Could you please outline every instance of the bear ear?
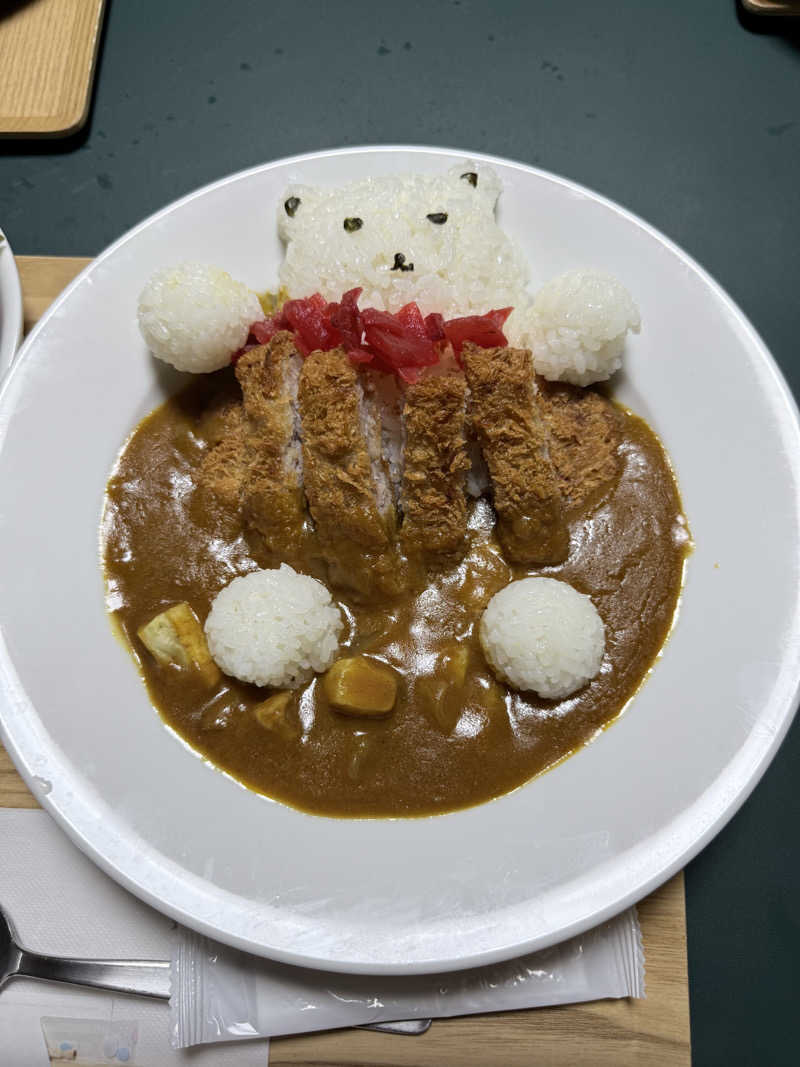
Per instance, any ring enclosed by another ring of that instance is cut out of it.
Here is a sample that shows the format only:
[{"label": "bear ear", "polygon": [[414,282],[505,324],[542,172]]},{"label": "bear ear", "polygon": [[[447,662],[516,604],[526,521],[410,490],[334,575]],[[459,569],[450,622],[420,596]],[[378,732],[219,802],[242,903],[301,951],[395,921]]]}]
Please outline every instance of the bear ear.
[{"label": "bear ear", "polygon": [[448,179],[452,186],[462,191],[470,190],[477,200],[484,204],[489,211],[494,211],[502,186],[499,178],[493,168],[467,160],[449,169],[448,174]]},{"label": "bear ear", "polygon": [[277,208],[278,229],[281,236],[287,241],[291,240],[298,225],[313,207],[318,198],[317,191],[313,187],[297,185],[292,185],[287,187],[279,201]]}]

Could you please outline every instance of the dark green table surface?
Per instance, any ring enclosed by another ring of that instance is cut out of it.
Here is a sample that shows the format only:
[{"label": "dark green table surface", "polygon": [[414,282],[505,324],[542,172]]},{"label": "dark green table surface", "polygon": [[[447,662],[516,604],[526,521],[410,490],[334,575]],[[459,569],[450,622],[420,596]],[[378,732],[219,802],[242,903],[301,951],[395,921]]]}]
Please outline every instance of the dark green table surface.
[{"label": "dark green table surface", "polygon": [[[759,329],[796,393],[800,392],[800,23],[743,21],[733,0],[542,0],[525,3],[434,0],[267,3],[254,0],[110,0],[92,112],[85,130],[67,141],[0,142],[0,220],[15,251],[28,254],[93,254],[142,217],[198,185],[249,165],[307,150],[351,144],[404,142],[472,148],[529,162],[579,181],[631,208],[683,246],[719,280]],[[694,1065],[796,1065],[800,948],[800,728],[795,726],[763,780],[732,822],[687,870],[689,956]]]}]

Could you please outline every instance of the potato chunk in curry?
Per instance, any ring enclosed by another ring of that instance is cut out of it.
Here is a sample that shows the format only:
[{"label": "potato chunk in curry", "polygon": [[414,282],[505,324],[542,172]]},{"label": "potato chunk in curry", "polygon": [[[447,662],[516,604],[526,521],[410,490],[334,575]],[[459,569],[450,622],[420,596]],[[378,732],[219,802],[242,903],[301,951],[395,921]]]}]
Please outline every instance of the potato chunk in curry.
[{"label": "potato chunk in curry", "polygon": [[189,604],[184,602],[173,606],[156,616],[137,630],[137,635],[154,658],[162,665],[172,664],[185,668],[193,668],[209,687],[218,685],[222,677],[219,669],[210,654],[200,622]]},{"label": "potato chunk in curry", "polygon": [[397,684],[394,673],[389,667],[363,656],[339,658],[326,673],[323,679],[324,691],[330,702],[338,711],[349,715],[370,717],[385,715],[393,709],[397,695]]}]

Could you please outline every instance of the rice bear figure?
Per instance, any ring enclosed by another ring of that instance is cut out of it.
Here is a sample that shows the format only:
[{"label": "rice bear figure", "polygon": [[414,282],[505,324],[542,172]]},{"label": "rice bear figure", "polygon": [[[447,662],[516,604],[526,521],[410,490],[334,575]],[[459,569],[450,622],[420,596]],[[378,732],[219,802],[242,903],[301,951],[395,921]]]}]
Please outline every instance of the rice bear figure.
[{"label": "rice bear figure", "polygon": [[[530,348],[538,375],[583,386],[609,378],[621,365],[627,331],[639,332],[639,313],[630,295],[617,278],[593,269],[577,269],[549,280],[534,297],[528,291],[529,270],[523,253],[498,225],[495,212],[502,187],[496,171],[485,165],[466,161],[441,174],[404,174],[367,178],[332,188],[293,185],[286,189],[277,207],[279,232],[287,248],[278,274],[282,289],[295,299],[318,293],[331,302],[350,289],[361,288],[360,307],[395,312],[413,300],[425,315],[435,311],[447,318],[485,314],[493,309],[514,308],[502,330],[512,346]],[[142,334],[153,354],[183,370],[207,372],[221,368],[248,337],[248,326],[262,317],[257,297],[223,271],[206,264],[185,263],[153,275],[141,294],[138,312]]]},{"label": "rice bear figure", "polygon": [[294,298],[318,292],[332,301],[356,284],[363,288],[360,304],[392,312],[414,300],[425,315],[436,310],[448,318],[508,306],[519,306],[529,276],[525,257],[497,225],[495,210],[502,186],[493,169],[466,161],[443,174],[390,176],[364,179],[336,188],[290,186],[278,206],[279,231],[286,244],[286,255],[280,270],[280,282]]}]

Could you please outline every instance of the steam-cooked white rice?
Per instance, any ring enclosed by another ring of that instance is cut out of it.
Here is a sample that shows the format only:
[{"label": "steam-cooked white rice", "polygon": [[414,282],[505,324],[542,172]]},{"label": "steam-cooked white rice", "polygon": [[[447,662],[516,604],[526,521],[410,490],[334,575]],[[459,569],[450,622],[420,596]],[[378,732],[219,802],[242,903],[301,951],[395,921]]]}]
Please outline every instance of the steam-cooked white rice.
[{"label": "steam-cooked white rice", "polygon": [[[337,301],[346,289],[362,287],[361,305],[394,311],[413,299],[425,314],[435,310],[448,317],[482,313],[509,305],[515,309],[503,328],[511,344],[532,348],[535,370],[546,378],[584,385],[608,378],[621,364],[626,333],[639,330],[639,313],[628,291],[612,275],[592,270],[575,270],[552,279],[532,298],[527,289],[528,267],[521,252],[499,226],[494,213],[502,184],[492,168],[465,162],[440,175],[403,174],[361,180],[336,188],[289,186],[278,206],[278,229],[287,246],[280,270],[280,282],[294,298],[320,292],[328,299]],[[413,270],[396,269],[395,254],[400,253]],[[475,184],[465,178],[469,173],[477,177]]]},{"label": "steam-cooked white rice", "polygon": [[[639,313],[629,293],[614,276],[594,270],[574,270],[550,280],[533,298],[527,289],[528,269],[524,256],[496,222],[495,211],[502,184],[492,168],[466,161],[441,175],[401,174],[359,180],[337,188],[289,186],[278,204],[278,228],[287,248],[279,272],[281,286],[295,299],[317,292],[334,301],[354,286],[362,288],[361,306],[394,311],[414,300],[425,314],[435,311],[449,317],[487,313],[491,308],[514,307],[503,329],[511,344],[532,348],[535,371],[547,378],[585,385],[608,378],[620,365],[627,331],[639,331]],[[179,369],[199,373],[217,370],[245,343],[250,325],[264,316],[257,295],[222,270],[205,264],[188,263],[154,273],[140,296],[138,314],[141,333],[154,355]]]},{"label": "steam-cooked white rice", "polygon": [[628,330],[640,331],[640,318],[638,310],[630,294],[616,278],[604,272],[583,269],[571,271],[553,278],[541,288],[535,296],[526,339],[531,348],[536,371],[547,379],[565,381],[582,387],[608,378],[621,366],[623,349]]},{"label": "steam-cooked white rice", "polygon": [[566,582],[545,577],[534,577],[512,582],[492,597],[481,619],[479,633],[481,644],[487,660],[497,676],[518,690],[535,692],[547,699],[560,699],[575,691],[596,675],[601,665],[605,646],[604,624],[590,598],[578,592]]},{"label": "steam-cooked white rice", "polygon": [[257,295],[220,268],[200,263],[185,263],[178,266],[156,271],[147,282],[139,298],[138,317],[141,333],[150,350],[155,356],[182,371],[205,373],[217,370],[229,363],[232,354],[244,345],[251,324],[264,317]]},{"label": "steam-cooked white rice", "polygon": [[[524,257],[497,224],[494,211],[502,184],[493,169],[466,161],[441,175],[410,174],[364,179],[336,188],[293,186],[287,188],[278,206],[278,229],[286,244],[286,255],[280,269],[280,282],[294,298],[318,292],[330,300],[338,300],[343,292],[356,286],[364,288],[360,305],[395,311],[413,299],[425,314],[436,310],[449,318],[511,305],[517,308],[530,299],[524,294],[529,272]],[[392,270],[398,251],[415,270]],[[358,229],[345,230],[345,219],[362,221]],[[428,215],[438,216],[446,214],[446,222],[432,222]],[[476,185],[462,176],[470,173],[477,176]]]},{"label": "steam-cooked white rice", "polygon": [[215,597],[205,624],[205,632],[211,654],[217,664],[226,674],[260,686],[296,688],[308,682],[315,672],[325,671],[336,659],[343,620],[326,587],[316,579],[296,573],[290,566],[283,563],[279,569],[256,571],[234,579]]}]

